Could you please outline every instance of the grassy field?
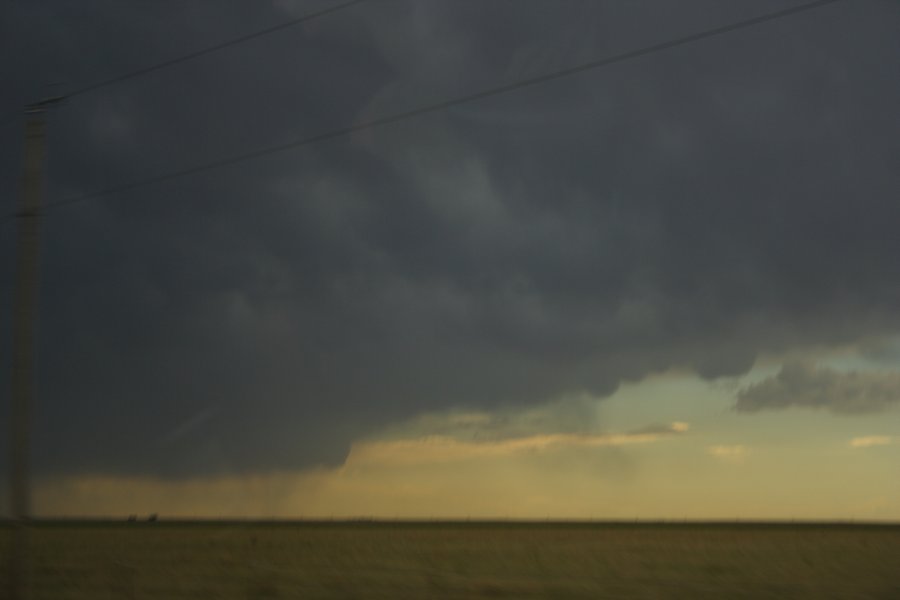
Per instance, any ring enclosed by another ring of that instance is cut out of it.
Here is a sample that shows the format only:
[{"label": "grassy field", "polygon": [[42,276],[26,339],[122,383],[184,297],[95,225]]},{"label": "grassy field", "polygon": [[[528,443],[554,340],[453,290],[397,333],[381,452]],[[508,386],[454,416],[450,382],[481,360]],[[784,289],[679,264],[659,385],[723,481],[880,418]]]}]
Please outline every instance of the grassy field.
[{"label": "grassy field", "polygon": [[[736,599],[779,598],[900,599],[900,527],[835,525],[689,524],[354,523],[160,523],[42,523],[31,527],[31,598],[61,600],[117,598],[135,599],[368,598],[699,598]],[[10,529],[0,539],[0,596],[4,595],[9,574]]]}]

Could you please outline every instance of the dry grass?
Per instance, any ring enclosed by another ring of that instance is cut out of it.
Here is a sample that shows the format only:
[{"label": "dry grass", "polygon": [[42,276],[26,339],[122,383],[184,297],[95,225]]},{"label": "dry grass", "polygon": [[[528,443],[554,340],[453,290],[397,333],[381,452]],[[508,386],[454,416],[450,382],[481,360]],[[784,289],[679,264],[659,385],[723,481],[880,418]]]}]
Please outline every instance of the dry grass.
[{"label": "dry grass", "polygon": [[[43,524],[31,530],[32,598],[50,600],[113,598],[214,598],[218,599],[291,598],[723,598],[859,598],[900,599],[900,527],[636,525],[414,524],[367,523],[301,524],[159,524]],[[8,530],[2,539],[0,580],[7,579]]]}]

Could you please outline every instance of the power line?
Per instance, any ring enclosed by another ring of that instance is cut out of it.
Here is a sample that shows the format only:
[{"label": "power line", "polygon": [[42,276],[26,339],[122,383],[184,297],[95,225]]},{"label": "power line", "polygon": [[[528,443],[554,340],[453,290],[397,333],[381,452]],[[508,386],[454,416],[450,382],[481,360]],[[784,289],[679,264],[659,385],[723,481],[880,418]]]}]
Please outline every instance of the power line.
[{"label": "power line", "polygon": [[[204,172],[246,161],[290,150],[439,111],[458,105],[540,84],[587,71],[627,61],[698,41],[822,7],[842,0],[819,0],[766,14],[716,28],[707,30],[635,50],[588,62],[575,66],[412,109],[308,137],[235,155],[185,168],[63,199],[46,205],[48,209],[78,203]],[[0,222],[15,218],[16,214],[0,216]]]},{"label": "power line", "polygon": [[[307,14],[297,18],[196,51],[149,66],[130,71],[113,77],[83,86],[65,94],[65,98],[69,99],[157,71],[196,59],[200,57],[268,35],[276,32],[290,28],[362,3],[367,0],[352,0],[331,7]],[[19,118],[19,113],[11,114],[11,118]],[[0,126],[5,125],[7,120],[0,121]]]},{"label": "power line", "polygon": [[367,0],[352,0],[315,12],[306,14],[298,18],[205,48],[182,56],[116,76],[105,80],[84,86],[66,94],[67,99],[80,95],[127,80],[192,60],[202,56],[289,28],[362,3]]}]

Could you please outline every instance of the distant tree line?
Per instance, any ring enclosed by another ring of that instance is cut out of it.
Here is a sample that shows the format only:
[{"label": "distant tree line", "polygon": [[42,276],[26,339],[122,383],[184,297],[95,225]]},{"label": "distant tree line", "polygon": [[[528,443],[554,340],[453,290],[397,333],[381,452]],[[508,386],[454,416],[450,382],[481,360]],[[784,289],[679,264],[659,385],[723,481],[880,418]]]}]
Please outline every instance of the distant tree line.
[{"label": "distant tree line", "polygon": [[[147,522],[154,522],[158,521],[158,513],[153,513],[148,515],[146,519]],[[139,520],[138,516],[134,514],[128,516],[127,521],[131,523]]]}]

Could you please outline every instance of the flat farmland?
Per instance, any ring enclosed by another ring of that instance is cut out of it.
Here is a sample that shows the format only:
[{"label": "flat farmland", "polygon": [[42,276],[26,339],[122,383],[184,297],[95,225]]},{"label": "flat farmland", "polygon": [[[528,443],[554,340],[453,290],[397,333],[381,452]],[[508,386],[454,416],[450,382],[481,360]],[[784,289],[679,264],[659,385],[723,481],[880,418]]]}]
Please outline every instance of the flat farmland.
[{"label": "flat farmland", "polygon": [[[38,523],[29,528],[31,599],[76,600],[107,598],[149,599],[350,598],[731,598],[900,599],[900,526],[736,524],[497,523],[311,522],[271,523],[197,523],[160,521],[155,523]],[[10,528],[2,528],[0,578],[4,595],[9,575]]]}]

